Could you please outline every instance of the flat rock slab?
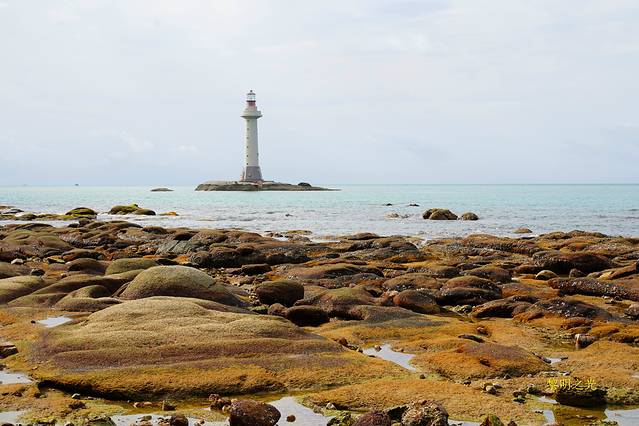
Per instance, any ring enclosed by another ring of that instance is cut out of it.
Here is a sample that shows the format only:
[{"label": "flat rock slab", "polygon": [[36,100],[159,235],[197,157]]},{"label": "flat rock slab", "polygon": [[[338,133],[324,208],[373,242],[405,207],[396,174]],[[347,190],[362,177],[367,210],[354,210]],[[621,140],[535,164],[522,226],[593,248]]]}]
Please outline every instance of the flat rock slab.
[{"label": "flat rock slab", "polygon": [[254,182],[232,181],[209,181],[198,185],[195,190],[198,191],[331,191],[337,189],[332,189],[317,187],[302,183],[296,185],[292,184],[269,181]]},{"label": "flat rock slab", "polygon": [[403,372],[351,350],[347,350],[336,342],[303,329],[280,317],[223,311],[213,302],[187,298],[155,297],[121,303],[89,315],[84,322],[46,330],[25,352],[30,361],[40,363],[36,377],[55,386],[89,394],[130,399],[141,399],[160,395],[183,396],[203,396],[212,393],[233,394],[318,388],[367,380],[390,375],[403,376]]}]

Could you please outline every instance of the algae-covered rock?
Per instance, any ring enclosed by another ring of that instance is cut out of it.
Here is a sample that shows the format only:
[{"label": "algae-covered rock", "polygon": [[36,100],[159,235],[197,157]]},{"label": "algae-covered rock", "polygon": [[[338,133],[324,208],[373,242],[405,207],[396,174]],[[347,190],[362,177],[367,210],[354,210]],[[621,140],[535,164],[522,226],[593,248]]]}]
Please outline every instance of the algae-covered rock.
[{"label": "algae-covered rock", "polygon": [[166,296],[185,297],[209,300],[233,306],[241,306],[245,304],[234,295],[224,286],[205,273],[197,269],[184,266],[155,266],[139,273],[128,285],[120,295],[122,299],[133,300],[156,296]]},{"label": "algae-covered rock", "polygon": [[212,393],[234,395],[263,391],[283,391],[290,386],[297,389],[349,383],[389,375],[388,366],[383,361],[371,359],[348,350],[331,340],[309,332],[280,317],[250,314],[243,310],[204,300],[168,297],[154,297],[124,302],[93,313],[80,323],[65,325],[64,330],[52,328],[38,338],[24,355],[31,362],[44,362],[33,373],[34,379],[97,395],[139,400],[153,396],[171,397],[182,396],[207,396]]},{"label": "algae-covered rock", "polygon": [[467,213],[463,213],[460,217],[461,220],[470,221],[475,221],[479,220],[479,219],[478,215],[472,212],[465,212]]},{"label": "algae-covered rock", "polygon": [[265,304],[270,305],[275,303],[279,303],[290,308],[297,300],[304,298],[304,286],[298,282],[289,280],[281,280],[279,281],[272,281],[264,282],[256,286],[254,290],[260,301]]},{"label": "algae-covered rock", "polygon": [[422,215],[424,219],[433,220],[456,220],[459,218],[453,213],[447,209],[434,208],[426,211]]},{"label": "algae-covered rock", "polygon": [[157,262],[151,259],[141,258],[122,258],[110,262],[105,272],[106,275],[118,274],[124,272],[136,270],[142,270],[150,268],[156,266],[160,266]]},{"label": "algae-covered rock", "polygon": [[81,217],[86,218],[93,218],[97,217],[97,213],[95,210],[85,207],[77,207],[65,213],[66,216],[69,216],[81,218]]},{"label": "algae-covered rock", "polygon": [[402,426],[448,426],[448,413],[444,407],[440,403],[433,401],[423,400],[409,405],[401,418],[401,422]]}]

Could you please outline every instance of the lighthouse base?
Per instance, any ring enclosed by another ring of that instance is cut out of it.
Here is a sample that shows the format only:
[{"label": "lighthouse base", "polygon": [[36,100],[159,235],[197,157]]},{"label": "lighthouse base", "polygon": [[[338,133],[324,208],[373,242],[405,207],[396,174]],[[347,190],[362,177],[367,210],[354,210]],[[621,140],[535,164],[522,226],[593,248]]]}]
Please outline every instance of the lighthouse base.
[{"label": "lighthouse base", "polygon": [[335,189],[315,187],[307,183],[301,183],[296,185],[292,184],[269,181],[250,182],[248,181],[208,181],[197,186],[196,191],[330,191]]},{"label": "lighthouse base", "polygon": [[246,166],[242,172],[240,181],[245,182],[259,182],[263,181],[261,170],[260,166]]}]

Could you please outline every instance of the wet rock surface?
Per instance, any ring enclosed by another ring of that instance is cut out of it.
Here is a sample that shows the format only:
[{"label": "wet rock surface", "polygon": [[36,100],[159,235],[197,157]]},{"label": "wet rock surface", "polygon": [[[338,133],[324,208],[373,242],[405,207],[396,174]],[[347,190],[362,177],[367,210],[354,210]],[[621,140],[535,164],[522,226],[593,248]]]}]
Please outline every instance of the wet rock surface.
[{"label": "wet rock surface", "polygon": [[[72,225],[55,227],[30,221],[0,226],[0,350],[8,369],[28,371],[35,384],[0,385],[0,409],[29,406],[42,412],[55,412],[58,419],[95,414],[91,399],[81,400],[85,407],[64,400],[64,410],[50,406],[57,399],[36,388],[60,388],[82,395],[132,401],[172,401],[163,407],[178,406],[187,398],[215,395],[226,402],[212,410],[233,417],[232,424],[275,424],[287,421],[261,402],[247,400],[252,395],[303,391],[305,404],[337,410],[356,410],[343,415],[343,424],[446,424],[448,416],[482,422],[488,413],[523,424],[540,424],[543,419],[523,388],[547,395],[548,378],[592,379],[605,394],[556,393],[556,399],[562,405],[594,407],[606,403],[638,404],[635,360],[639,358],[638,260],[639,240],[584,232],[560,232],[521,239],[478,235],[421,242],[409,238],[361,233],[319,243],[307,238],[274,238],[240,230],[145,227],[124,221],[97,221],[89,210],[79,208],[65,213],[82,217]],[[376,346],[393,349],[382,353],[410,358],[410,369],[390,359],[364,355],[358,351]],[[38,320],[71,314],[73,321],[47,329]],[[111,214],[141,214],[135,205],[121,207]],[[452,221],[452,212],[432,210],[428,216]],[[173,423],[184,422],[178,412]],[[246,395],[232,402],[229,396]]]}]

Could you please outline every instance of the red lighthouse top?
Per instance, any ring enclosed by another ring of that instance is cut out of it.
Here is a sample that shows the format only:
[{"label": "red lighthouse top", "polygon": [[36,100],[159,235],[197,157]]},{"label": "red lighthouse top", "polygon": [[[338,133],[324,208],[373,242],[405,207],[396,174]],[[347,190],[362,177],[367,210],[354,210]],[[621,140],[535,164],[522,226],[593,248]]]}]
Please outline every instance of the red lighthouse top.
[{"label": "red lighthouse top", "polygon": [[255,106],[256,102],[256,98],[255,94],[251,89],[247,94],[247,104],[250,106]]}]

